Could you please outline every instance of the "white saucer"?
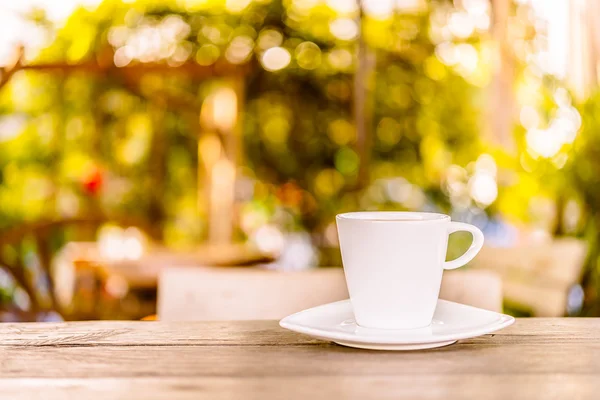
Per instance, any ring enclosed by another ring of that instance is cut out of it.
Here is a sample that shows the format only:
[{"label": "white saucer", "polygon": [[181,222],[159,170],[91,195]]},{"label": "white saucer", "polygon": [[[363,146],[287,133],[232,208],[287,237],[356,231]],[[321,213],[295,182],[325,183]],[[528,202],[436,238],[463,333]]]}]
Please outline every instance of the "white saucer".
[{"label": "white saucer", "polygon": [[412,350],[433,348],[449,345],[461,339],[466,339],[490,333],[509,326],[515,321],[513,317],[478,308],[440,299],[437,304],[433,322],[429,327],[417,329],[397,330],[370,329],[358,326],[355,321],[350,300],[335,302],[305,310],[286,317],[280,321],[280,326],[287,329],[346,346],[366,349],[381,350]]}]

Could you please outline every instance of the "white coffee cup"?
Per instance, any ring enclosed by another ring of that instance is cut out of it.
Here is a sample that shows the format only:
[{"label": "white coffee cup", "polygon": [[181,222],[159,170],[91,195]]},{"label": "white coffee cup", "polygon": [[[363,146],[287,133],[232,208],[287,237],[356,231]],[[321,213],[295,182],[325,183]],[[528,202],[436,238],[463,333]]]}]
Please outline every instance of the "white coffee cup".
[{"label": "white coffee cup", "polygon": [[[380,329],[413,329],[426,327],[431,324],[439,295],[443,270],[459,268],[473,259],[482,247],[484,240],[483,234],[477,227],[464,223],[452,222],[449,216],[443,214],[418,212],[352,212],[337,215],[336,219],[342,256],[343,267],[356,321],[362,327]],[[460,258],[445,262],[449,233],[464,231],[472,233],[473,241],[469,249]]]}]

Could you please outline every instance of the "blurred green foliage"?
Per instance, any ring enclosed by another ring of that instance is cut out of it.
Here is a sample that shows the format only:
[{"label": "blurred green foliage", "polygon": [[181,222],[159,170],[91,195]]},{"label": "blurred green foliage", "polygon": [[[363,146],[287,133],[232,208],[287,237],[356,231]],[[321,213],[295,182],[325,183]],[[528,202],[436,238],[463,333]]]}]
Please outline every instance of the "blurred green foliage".
[{"label": "blurred green foliage", "polygon": [[[247,66],[243,120],[245,175],[255,183],[253,200],[267,204],[270,197],[294,215],[293,229],[323,230],[338,211],[360,208],[437,209],[450,210],[450,203],[441,188],[446,168],[453,164],[466,165],[480,153],[478,141],[479,87],[436,57],[430,36],[432,11],[450,12],[453,6],[448,1],[435,1],[420,9],[394,15],[384,22],[363,15],[364,37],[376,60],[366,79],[372,112],[368,121],[372,144],[367,151],[358,146],[353,111],[353,76],[356,66],[357,8],[335,9],[323,4],[306,9],[300,1],[207,2],[139,1],[135,3],[106,0],[94,11],[78,9],[62,29],[47,34],[56,36],[32,63],[61,65],[62,69],[18,71],[0,94],[0,108],[7,133],[0,144],[2,179],[0,187],[0,226],[10,226],[20,221],[101,211],[128,213],[153,220],[169,242],[194,242],[205,236],[206,210],[197,210],[198,134],[203,135],[193,115],[214,87],[227,84],[228,80],[177,72],[177,68],[191,63],[201,67]],[[365,151],[370,152],[369,183],[402,176],[416,192],[408,196],[380,195],[381,187],[365,192],[357,178]],[[111,64],[137,66],[148,63],[174,67],[168,73],[114,68],[96,69]],[[271,63],[290,55],[288,64],[276,71],[268,65],[267,51],[279,48]],[[475,34],[465,41],[473,52],[479,42]],[[286,190],[297,193],[286,197]]]},{"label": "blurred green foliage", "polygon": [[[211,135],[230,140],[202,121],[201,113],[216,91],[241,83],[239,126],[232,130],[241,137],[236,194],[236,239],[252,238],[262,226],[274,226],[282,232],[309,231],[314,245],[320,248],[321,264],[339,264],[333,216],[339,212],[359,209],[440,211],[483,227],[505,220],[556,234],[586,235],[597,244],[599,195],[597,191],[598,99],[594,97],[580,106],[583,130],[576,138],[581,120],[562,84],[528,64],[526,51],[516,63],[515,89],[520,120],[515,129],[515,149],[506,149],[490,141],[489,110],[485,110],[498,53],[489,31],[491,9],[488,1],[472,1],[476,15],[447,0],[415,1],[416,7],[381,14],[360,10],[354,1],[246,0],[106,0],[95,10],[78,9],[61,29],[55,30],[40,12],[31,15],[52,41],[25,69],[16,72],[0,92],[0,229],[27,221],[98,213],[135,216],[155,225],[155,236],[171,245],[190,245],[208,237],[208,211],[202,195],[206,163],[197,144]],[[535,38],[534,23],[511,20],[523,34],[512,43],[528,49]],[[529,15],[523,4],[514,4],[513,14]],[[460,251],[468,237],[450,248],[449,257]]]}]

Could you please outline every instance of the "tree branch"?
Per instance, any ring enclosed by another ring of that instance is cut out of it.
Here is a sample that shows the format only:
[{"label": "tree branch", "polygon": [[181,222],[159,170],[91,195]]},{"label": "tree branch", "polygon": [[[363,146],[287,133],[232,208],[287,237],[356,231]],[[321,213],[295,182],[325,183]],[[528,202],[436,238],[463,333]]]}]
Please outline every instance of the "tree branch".
[{"label": "tree branch", "polygon": [[15,52],[15,57],[13,62],[8,66],[0,68],[0,90],[6,85],[14,74],[15,73],[22,68],[22,61],[24,53],[24,49],[23,46],[19,46]]}]

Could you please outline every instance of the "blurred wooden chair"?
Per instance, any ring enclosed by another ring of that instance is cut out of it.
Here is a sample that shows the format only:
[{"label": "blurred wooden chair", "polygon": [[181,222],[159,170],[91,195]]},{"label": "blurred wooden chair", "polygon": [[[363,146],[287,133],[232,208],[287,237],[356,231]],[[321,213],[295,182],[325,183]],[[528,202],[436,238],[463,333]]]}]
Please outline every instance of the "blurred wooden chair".
[{"label": "blurred wooden chair", "polygon": [[564,316],[567,312],[567,304],[569,289],[580,282],[587,255],[587,246],[584,241],[573,238],[556,238],[540,243],[531,243],[509,248],[500,248],[484,247],[470,265],[472,269],[496,273],[502,280],[504,298],[513,307],[538,317],[557,317]]},{"label": "blurred wooden chair", "polygon": [[[322,304],[348,298],[343,272],[341,268],[323,268],[304,271],[286,272],[244,268],[214,268],[171,267],[163,270],[159,278],[158,295],[158,319],[169,321],[278,319],[295,312]],[[501,281],[494,273],[483,271],[467,271],[445,271],[441,294],[442,298],[496,311],[502,311],[502,294]]]},{"label": "blurred wooden chair", "polygon": [[[14,314],[17,320],[26,321],[46,319],[45,315],[51,314],[56,315],[50,319],[69,319],[71,311],[65,303],[60,301],[60,296],[53,268],[53,260],[56,253],[71,239],[85,237],[89,239],[94,239],[98,228],[108,222],[126,226],[134,226],[148,232],[153,229],[141,221],[131,218],[117,218],[102,216],[92,216],[88,217],[40,221],[22,224],[14,228],[0,232],[0,266],[12,279],[17,287],[23,290],[27,297],[28,307],[25,309],[13,306],[7,311]],[[90,299],[95,306],[96,300]]]}]

